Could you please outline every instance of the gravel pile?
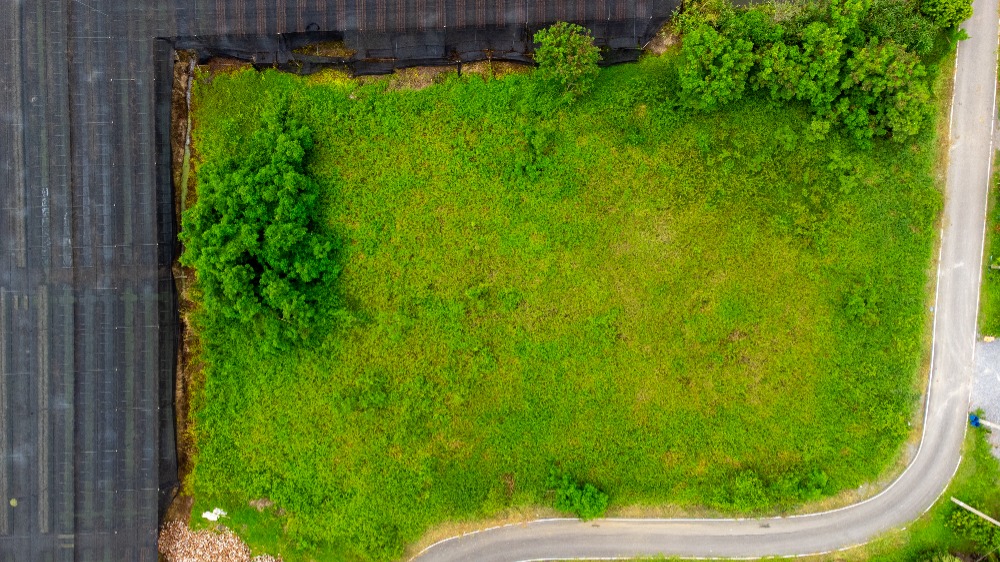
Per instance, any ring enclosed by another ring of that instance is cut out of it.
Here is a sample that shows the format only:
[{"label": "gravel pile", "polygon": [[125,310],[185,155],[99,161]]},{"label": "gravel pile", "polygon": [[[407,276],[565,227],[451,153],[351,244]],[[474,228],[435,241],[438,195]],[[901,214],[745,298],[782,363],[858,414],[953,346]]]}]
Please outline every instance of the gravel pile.
[{"label": "gravel pile", "polygon": [[174,521],[166,523],[160,532],[159,551],[168,562],[280,562],[280,559],[267,555],[262,555],[251,558],[249,547],[227,528],[220,526],[219,532],[208,530],[191,531],[183,522]]}]

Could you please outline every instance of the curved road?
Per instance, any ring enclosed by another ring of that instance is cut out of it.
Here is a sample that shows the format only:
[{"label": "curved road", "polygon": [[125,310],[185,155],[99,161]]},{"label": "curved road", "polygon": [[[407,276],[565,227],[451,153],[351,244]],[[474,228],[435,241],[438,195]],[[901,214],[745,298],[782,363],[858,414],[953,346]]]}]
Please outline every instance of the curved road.
[{"label": "curved road", "polygon": [[505,562],[584,558],[618,558],[662,554],[689,557],[755,557],[823,553],[860,544],[891,528],[902,526],[925,512],[944,491],[959,464],[974,367],[974,350],[985,219],[986,195],[991,161],[995,100],[998,25],[997,0],[974,0],[975,15],[964,25],[971,37],[959,45],[952,115],[951,143],[934,323],[934,339],[923,436],[916,456],[904,473],[880,494],[864,502],[829,512],[783,518],[731,520],[649,519],[606,519],[586,523],[573,519],[544,520],[496,528],[439,542],[415,557],[418,562],[449,562],[454,561]]}]

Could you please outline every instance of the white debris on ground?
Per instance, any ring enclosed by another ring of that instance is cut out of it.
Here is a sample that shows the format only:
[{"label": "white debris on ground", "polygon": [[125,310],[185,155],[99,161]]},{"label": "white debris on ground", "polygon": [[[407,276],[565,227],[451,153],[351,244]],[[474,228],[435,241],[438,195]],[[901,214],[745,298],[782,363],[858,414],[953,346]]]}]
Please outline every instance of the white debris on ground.
[{"label": "white debris on ground", "polygon": [[191,531],[183,522],[173,521],[165,524],[160,532],[159,543],[159,551],[167,562],[281,562],[279,558],[268,555],[251,556],[249,547],[229,529],[219,525],[220,531],[206,530]]},{"label": "white debris on ground", "polygon": [[224,517],[228,514],[220,508],[215,508],[211,511],[207,511],[202,513],[202,517],[210,521],[215,522],[221,517]]}]

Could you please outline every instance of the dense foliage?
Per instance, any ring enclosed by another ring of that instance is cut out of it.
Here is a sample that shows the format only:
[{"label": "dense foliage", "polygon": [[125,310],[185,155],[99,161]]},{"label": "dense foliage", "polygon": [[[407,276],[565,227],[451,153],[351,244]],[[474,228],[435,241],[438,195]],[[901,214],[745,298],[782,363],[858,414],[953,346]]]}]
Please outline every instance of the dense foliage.
[{"label": "dense foliage", "polygon": [[[339,271],[335,261],[337,243],[320,220],[319,185],[303,171],[304,158],[312,143],[311,132],[289,113],[288,97],[281,96],[268,100],[253,133],[217,157],[207,158],[198,170],[198,202],[184,213],[182,239],[185,249],[180,262],[197,270],[197,285],[202,294],[203,319],[208,329],[223,330],[233,323],[253,325],[262,347],[277,347],[306,336],[331,317],[337,301],[332,285]],[[221,126],[236,134],[231,124]]]},{"label": "dense foliage", "polygon": [[[284,559],[392,559],[431,526],[444,521],[499,516],[508,509],[554,503],[546,481],[552,464],[607,494],[613,505],[670,503],[752,513],[785,508],[875,479],[891,463],[908,433],[926,319],[925,286],[940,197],[933,180],[935,138],[923,132],[904,147],[878,139],[866,150],[837,130],[811,143],[808,106],[780,107],[753,91],[713,113],[690,113],[679,100],[680,59],[670,54],[600,71],[590,94],[569,105],[554,102],[535,72],[492,80],[454,75],[422,91],[398,91],[321,74],[305,79],[272,72],[245,72],[198,83],[194,96],[196,149],[205,162],[242,158],[272,97],[289,97],[288,118],[310,129],[315,142],[301,170],[318,184],[324,214],[342,242],[337,288],[347,312],[323,337],[281,352],[261,354],[248,326],[236,325],[230,344],[211,357],[196,419],[199,452],[192,481],[199,512],[221,506],[252,543],[283,554]],[[246,502],[263,496],[277,504],[260,514]]]},{"label": "dense foliage", "polygon": [[929,17],[938,25],[942,27],[953,27],[957,26],[971,16],[973,12],[972,0],[921,0],[920,5],[921,12]]},{"label": "dense foliage", "polygon": [[842,126],[861,144],[888,134],[900,142],[917,134],[932,111],[929,74],[924,63],[933,60],[935,40],[958,36],[945,31],[971,14],[955,11],[960,4],[971,8],[970,0],[939,0],[949,6],[948,16],[937,16],[935,0],[924,1],[921,13],[914,3],[897,0],[833,0],[826,5],[766,4],[738,10],[727,3],[709,0],[691,7],[677,19],[683,35],[681,86],[687,106],[700,110],[712,110],[740,99],[749,88],[765,92],[773,100],[781,102],[796,100],[809,105],[812,115],[811,133],[821,139],[834,126]]},{"label": "dense foliage", "polygon": [[597,74],[600,57],[599,49],[593,44],[593,38],[589,30],[579,25],[566,22],[559,22],[547,28],[539,31],[534,35],[534,41],[537,45],[533,57],[538,66],[538,71],[543,78],[554,83],[567,95],[573,98],[585,93],[590,89]]},{"label": "dense foliage", "polygon": [[571,513],[583,520],[593,519],[603,516],[609,504],[609,497],[592,484],[588,483],[578,483],[568,474],[556,468],[551,468],[547,483],[548,489],[555,491],[555,506],[558,510]]}]

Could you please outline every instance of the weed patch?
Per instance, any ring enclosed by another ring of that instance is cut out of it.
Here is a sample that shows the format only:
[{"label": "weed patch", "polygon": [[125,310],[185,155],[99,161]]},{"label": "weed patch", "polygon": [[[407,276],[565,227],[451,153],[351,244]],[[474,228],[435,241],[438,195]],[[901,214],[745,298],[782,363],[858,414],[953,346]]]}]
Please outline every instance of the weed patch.
[{"label": "weed patch", "polygon": [[986,225],[985,264],[985,272],[981,291],[980,330],[983,335],[995,337],[1000,336],[1000,203],[998,174],[994,173],[989,192],[989,208]]}]

